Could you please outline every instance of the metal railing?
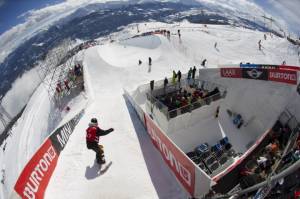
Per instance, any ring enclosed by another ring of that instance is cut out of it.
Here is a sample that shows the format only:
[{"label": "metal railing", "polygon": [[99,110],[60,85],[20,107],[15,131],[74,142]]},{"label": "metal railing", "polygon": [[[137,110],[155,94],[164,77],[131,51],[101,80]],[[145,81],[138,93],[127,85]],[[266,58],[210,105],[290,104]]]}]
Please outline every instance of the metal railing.
[{"label": "metal railing", "polygon": [[174,84],[165,87],[160,85],[160,86],[155,87],[157,88],[151,92],[146,93],[147,99],[150,103],[150,108],[152,113],[154,107],[156,107],[161,112],[165,115],[168,120],[185,113],[190,112],[201,107],[205,105],[209,105],[211,102],[216,101],[226,96],[226,88],[218,84],[206,81],[202,81],[198,79],[192,80],[195,87],[211,91],[218,86],[219,92],[213,95],[204,98],[200,98],[195,102],[189,104],[175,109],[169,110],[170,108],[163,103],[159,100],[156,98],[159,96],[165,95],[179,91],[180,88],[185,88],[183,87],[189,85],[189,83],[184,79],[182,82]]}]

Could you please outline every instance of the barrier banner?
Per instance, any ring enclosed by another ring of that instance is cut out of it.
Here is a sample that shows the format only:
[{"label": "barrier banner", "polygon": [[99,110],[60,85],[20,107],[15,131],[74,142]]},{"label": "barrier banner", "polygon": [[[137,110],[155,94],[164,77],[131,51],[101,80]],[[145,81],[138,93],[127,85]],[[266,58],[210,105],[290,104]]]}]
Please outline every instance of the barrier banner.
[{"label": "barrier banner", "polygon": [[195,183],[195,166],[176,146],[156,125],[148,115],[144,114],[147,131],[154,145],[160,152],[164,160],[174,173],[176,177],[181,183],[186,190],[194,197]]},{"label": "barrier banner", "polygon": [[270,69],[275,69],[279,68],[279,65],[262,64],[261,64],[240,64],[240,67],[243,68],[255,68]]},{"label": "barrier banner", "polygon": [[279,69],[290,70],[300,71],[300,67],[298,66],[293,66],[281,65],[280,64]]},{"label": "barrier banner", "polygon": [[44,193],[48,185],[49,181],[56,166],[59,154],[64,148],[68,140],[79,120],[84,112],[84,109],[74,117],[68,122],[53,132],[46,140],[26,165],[18,179],[16,183],[14,188],[17,193],[24,199],[41,199],[44,197]]},{"label": "barrier banner", "polygon": [[49,137],[58,154],[63,150],[69,139],[69,138],[73,132],[74,129],[82,115],[84,111],[83,109],[81,112],[77,114],[74,118],[53,132],[50,137]]},{"label": "barrier banner", "polygon": [[241,69],[239,68],[222,68],[220,69],[221,77],[230,78],[241,78],[242,76]]},{"label": "barrier banner", "polygon": [[268,80],[268,69],[251,68],[243,68],[242,71],[242,77],[248,79],[267,80]]},{"label": "barrier banner", "polygon": [[48,138],[27,164],[18,179],[14,187],[17,193],[24,199],[39,199],[43,198],[46,188],[49,182],[51,176],[56,166],[58,158],[58,154],[52,145],[51,141]]},{"label": "barrier banner", "polygon": [[297,71],[288,70],[276,69],[269,69],[268,74],[269,72],[268,77],[270,81],[272,81],[281,82],[296,85],[297,83]]}]

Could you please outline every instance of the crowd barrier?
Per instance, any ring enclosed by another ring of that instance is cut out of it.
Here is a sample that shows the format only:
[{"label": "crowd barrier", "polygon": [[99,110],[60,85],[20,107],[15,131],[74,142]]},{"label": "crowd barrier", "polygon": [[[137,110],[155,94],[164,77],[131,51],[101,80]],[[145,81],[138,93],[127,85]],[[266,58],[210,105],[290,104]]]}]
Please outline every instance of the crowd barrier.
[{"label": "crowd barrier", "polygon": [[34,199],[40,199],[44,198],[44,194],[57,163],[59,155],[66,145],[75,127],[84,113],[84,110],[82,110],[77,114],[70,120],[58,128],[48,137],[29,161],[24,168],[19,177],[14,187],[14,189],[17,194],[12,194],[11,198]]},{"label": "crowd barrier", "polygon": [[185,154],[158,126],[148,114],[144,112],[141,108],[135,101],[133,97],[125,90],[125,96],[131,104],[144,125],[151,140],[153,144],[160,153],[163,159],[184,189],[188,193],[193,197],[202,197],[209,192],[211,185],[212,181],[210,177],[188,158]]},{"label": "crowd barrier", "polygon": [[279,68],[268,68],[270,69],[262,68],[258,68],[256,67],[252,68],[248,68],[244,67],[246,68],[222,68],[220,69],[220,73],[221,77],[228,78],[241,78],[248,79],[261,80],[278,82],[296,85],[298,81],[298,77],[297,72],[298,71]]}]

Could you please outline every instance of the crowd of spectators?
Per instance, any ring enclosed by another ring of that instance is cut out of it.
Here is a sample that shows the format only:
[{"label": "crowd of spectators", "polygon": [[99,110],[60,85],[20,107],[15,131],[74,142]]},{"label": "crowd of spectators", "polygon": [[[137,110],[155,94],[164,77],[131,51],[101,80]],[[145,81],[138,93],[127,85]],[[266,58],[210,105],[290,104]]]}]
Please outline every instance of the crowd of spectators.
[{"label": "crowd of spectators", "polygon": [[56,99],[58,99],[71,92],[71,89],[77,87],[79,84],[82,85],[83,72],[82,67],[80,64],[75,64],[74,67],[70,67],[63,79],[58,80],[55,90],[56,90]]},{"label": "crowd of spectators", "polygon": [[[206,90],[192,85],[187,85],[186,87],[182,87],[173,92],[160,96],[158,96],[158,100],[163,103],[167,108],[168,106],[168,111],[173,111],[179,109],[181,109],[181,113],[185,113],[194,109],[198,108],[204,103],[208,103],[208,98],[215,95],[220,94],[219,88],[217,87],[216,87],[211,91]],[[176,113],[174,113],[175,115],[176,117]]]},{"label": "crowd of spectators", "polygon": [[[295,131],[294,132],[296,140],[295,141],[291,140],[293,131],[286,125],[282,125],[278,120],[273,128],[268,137],[269,141],[265,143],[265,144],[259,152],[253,155],[252,159],[246,163],[245,167],[240,170],[240,185],[242,189],[252,186],[258,183],[267,179],[270,175],[275,173],[279,173],[290,166],[298,160],[300,159],[300,139],[299,132]],[[282,179],[276,186],[275,192],[278,192],[277,188],[283,186]],[[292,144],[292,147],[287,151],[289,144]],[[286,191],[290,193],[290,190]],[[255,192],[249,194],[255,194]]]}]

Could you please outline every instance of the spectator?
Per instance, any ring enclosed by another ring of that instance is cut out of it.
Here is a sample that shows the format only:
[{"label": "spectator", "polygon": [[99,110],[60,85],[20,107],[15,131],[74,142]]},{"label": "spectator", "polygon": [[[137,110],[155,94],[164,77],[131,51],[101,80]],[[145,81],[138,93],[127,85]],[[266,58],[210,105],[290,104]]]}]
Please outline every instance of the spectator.
[{"label": "spectator", "polygon": [[187,79],[188,86],[189,85],[191,85],[191,80],[190,82],[192,74],[192,69],[191,66],[188,72]]},{"label": "spectator", "polygon": [[78,64],[76,64],[74,68],[74,72],[77,77],[81,76],[82,74],[81,70],[81,66]]},{"label": "spectator", "polygon": [[69,91],[70,91],[70,88],[68,80],[64,80],[64,84],[66,89]]},{"label": "spectator", "polygon": [[271,155],[277,156],[278,150],[279,152],[279,147],[278,142],[277,140],[273,140],[271,143],[266,146],[266,150],[269,152],[270,152]]},{"label": "spectator", "polygon": [[197,70],[195,66],[194,66],[192,70],[192,79],[194,80],[195,79],[195,75]]},{"label": "spectator", "polygon": [[175,85],[177,76],[176,72],[173,70],[172,80],[172,84]]},{"label": "spectator", "polygon": [[177,73],[178,80],[179,84],[181,80],[181,73],[180,69]]},{"label": "spectator", "polygon": [[206,65],[206,61],[208,60],[204,59],[201,64],[201,66],[205,67]]}]

